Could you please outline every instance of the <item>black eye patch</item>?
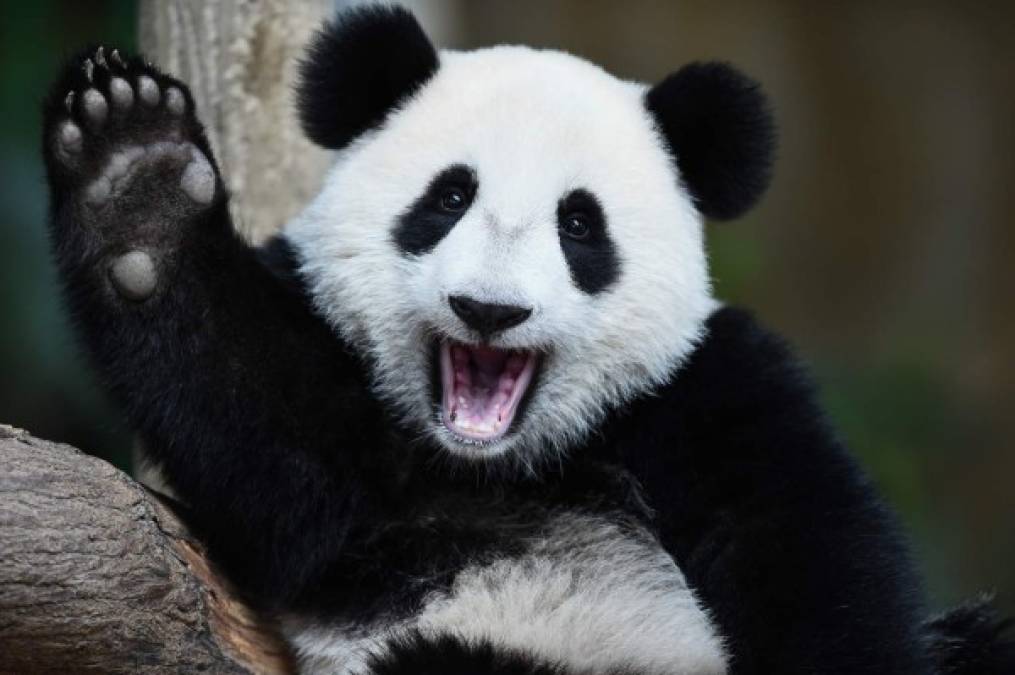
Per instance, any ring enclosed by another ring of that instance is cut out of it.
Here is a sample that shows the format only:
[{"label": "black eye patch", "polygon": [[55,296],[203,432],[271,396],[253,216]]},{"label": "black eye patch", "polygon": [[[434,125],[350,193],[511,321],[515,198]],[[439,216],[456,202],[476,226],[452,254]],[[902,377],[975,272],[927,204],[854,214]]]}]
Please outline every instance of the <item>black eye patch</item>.
[{"label": "black eye patch", "polygon": [[598,201],[593,194],[583,189],[577,189],[567,194],[558,203],[557,214],[559,241],[574,283],[582,291],[589,294],[596,294],[605,290],[619,279],[620,261],[615,246],[608,235],[604,213]]},{"label": "black eye patch", "polygon": [[405,255],[421,255],[429,252],[452,230],[454,226],[468,210],[474,200],[478,186],[475,173],[470,167],[460,164],[455,164],[445,169],[435,176],[420,197],[399,217],[393,232],[393,242]]}]

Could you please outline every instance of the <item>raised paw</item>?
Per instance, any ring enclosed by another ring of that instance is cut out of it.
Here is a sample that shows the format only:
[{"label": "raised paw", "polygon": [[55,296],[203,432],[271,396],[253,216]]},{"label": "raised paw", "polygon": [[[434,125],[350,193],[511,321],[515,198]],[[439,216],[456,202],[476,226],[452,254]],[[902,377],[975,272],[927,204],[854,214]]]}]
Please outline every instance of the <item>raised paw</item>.
[{"label": "raised paw", "polygon": [[156,291],[160,265],[176,251],[188,228],[196,225],[224,192],[187,87],[139,58],[125,58],[118,50],[99,47],[72,61],[58,81],[45,109],[44,147],[54,202],[54,225],[58,240],[71,230],[81,241],[76,245],[101,253],[114,287],[125,299],[143,300]]}]

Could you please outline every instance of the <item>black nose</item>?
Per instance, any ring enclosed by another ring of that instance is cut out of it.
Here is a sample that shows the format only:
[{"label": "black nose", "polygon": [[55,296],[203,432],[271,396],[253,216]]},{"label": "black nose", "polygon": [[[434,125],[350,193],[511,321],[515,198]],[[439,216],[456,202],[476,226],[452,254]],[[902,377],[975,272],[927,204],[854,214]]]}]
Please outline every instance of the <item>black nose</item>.
[{"label": "black nose", "polygon": [[464,296],[449,296],[449,303],[455,314],[467,325],[477,331],[483,336],[487,337],[515,326],[525,321],[532,313],[531,309],[513,305],[492,304],[480,302]]}]

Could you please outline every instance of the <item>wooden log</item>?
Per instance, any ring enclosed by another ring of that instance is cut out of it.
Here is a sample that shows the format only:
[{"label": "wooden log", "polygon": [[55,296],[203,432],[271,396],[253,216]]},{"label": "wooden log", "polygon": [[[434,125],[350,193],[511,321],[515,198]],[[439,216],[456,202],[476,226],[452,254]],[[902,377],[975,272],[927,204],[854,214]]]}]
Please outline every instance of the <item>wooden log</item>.
[{"label": "wooden log", "polygon": [[257,616],[236,594],[205,557],[201,546],[160,498],[107,463],[71,447],[34,438],[26,432],[0,424],[0,673],[94,672],[113,673],[209,672],[214,673],[293,673],[293,660],[269,622]]}]

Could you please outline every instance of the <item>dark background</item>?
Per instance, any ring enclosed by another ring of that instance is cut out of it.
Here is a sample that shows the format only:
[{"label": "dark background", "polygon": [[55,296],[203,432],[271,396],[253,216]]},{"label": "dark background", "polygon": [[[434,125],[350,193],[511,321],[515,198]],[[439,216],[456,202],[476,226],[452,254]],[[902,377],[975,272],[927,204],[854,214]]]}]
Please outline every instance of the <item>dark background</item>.
[{"label": "dark background", "polygon": [[[845,437],[906,520],[938,607],[982,589],[997,588],[1008,611],[1015,611],[1015,329],[1015,132],[1015,39],[1015,3],[608,2],[458,1],[423,3],[423,15],[444,15],[445,46],[470,47],[509,41],[563,49],[597,61],[619,76],[652,82],[691,59],[729,59],[763,82],[774,101],[783,137],[773,189],[757,209],[739,222],[709,226],[709,242],[720,297],[755,309],[769,325],[790,337],[816,370],[827,405]],[[4,2],[0,30],[0,420],[127,465],[131,437],[78,356],[60,308],[45,241],[45,190],[39,153],[38,104],[63,55],[89,41],[134,48],[136,11],[130,2]]]}]

